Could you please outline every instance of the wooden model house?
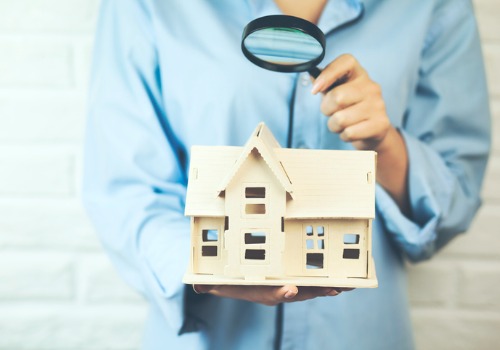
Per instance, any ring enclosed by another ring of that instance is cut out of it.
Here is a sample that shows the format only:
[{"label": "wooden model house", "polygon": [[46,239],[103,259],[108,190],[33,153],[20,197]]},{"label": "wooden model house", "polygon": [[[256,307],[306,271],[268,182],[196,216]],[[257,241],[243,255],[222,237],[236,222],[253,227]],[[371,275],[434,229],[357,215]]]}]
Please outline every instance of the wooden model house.
[{"label": "wooden model house", "polygon": [[289,149],[281,148],[268,128],[260,123],[244,147],[210,146],[193,146],[192,151],[185,214],[191,217],[191,262],[183,282],[190,284],[293,285],[353,287],[377,287],[377,281],[371,251],[371,231],[375,210],[375,183],[376,153],[371,151],[348,151]]}]

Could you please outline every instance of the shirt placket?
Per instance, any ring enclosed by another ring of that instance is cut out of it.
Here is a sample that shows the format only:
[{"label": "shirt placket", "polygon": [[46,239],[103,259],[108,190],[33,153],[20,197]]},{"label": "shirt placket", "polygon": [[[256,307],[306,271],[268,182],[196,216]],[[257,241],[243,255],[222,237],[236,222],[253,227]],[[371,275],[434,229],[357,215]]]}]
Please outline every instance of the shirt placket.
[{"label": "shirt placket", "polygon": [[[327,120],[320,112],[321,94],[311,95],[312,83],[308,72],[298,74],[293,105],[289,107],[293,110],[291,124],[292,122],[291,144],[292,148],[319,148],[321,144],[321,128],[325,128]],[[310,335],[308,318],[314,310],[310,310],[311,304],[306,302],[283,304],[283,313],[281,329],[281,350],[299,350],[307,349],[307,340]],[[323,14],[318,25],[324,33],[330,33],[341,26],[354,22],[361,17],[363,10],[362,4],[356,1],[336,0],[331,0],[326,6]]]}]

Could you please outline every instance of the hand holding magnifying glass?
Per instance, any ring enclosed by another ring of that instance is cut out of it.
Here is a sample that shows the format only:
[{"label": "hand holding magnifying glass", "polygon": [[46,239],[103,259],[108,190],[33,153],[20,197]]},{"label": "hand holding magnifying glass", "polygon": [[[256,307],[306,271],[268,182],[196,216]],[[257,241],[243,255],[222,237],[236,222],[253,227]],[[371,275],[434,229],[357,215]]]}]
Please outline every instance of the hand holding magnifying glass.
[{"label": "hand holding magnifying glass", "polygon": [[379,85],[372,81],[356,59],[350,55],[341,55],[322,70],[316,66],[324,59],[326,41],[323,33],[315,24],[300,18],[283,15],[273,15],[255,19],[248,24],[243,31],[241,47],[244,54],[250,61],[259,66],[266,69],[279,72],[308,72],[315,80],[312,91],[314,94],[320,92],[324,94],[321,109],[322,113],[329,117],[328,126],[331,131],[338,133],[344,141],[352,142],[357,149],[366,149],[377,150],[390,129],[390,123],[386,113],[384,103]]},{"label": "hand holding magnifying glass", "polygon": [[321,111],[328,119],[328,127],[331,131],[339,134],[341,139],[352,144],[357,150],[374,150],[378,152],[377,173],[377,182],[383,186],[396,201],[403,212],[409,212],[406,180],[408,164],[408,157],[404,140],[398,131],[390,124],[380,86],[371,79],[366,71],[352,55],[341,55],[321,70],[315,66],[323,60],[325,53],[325,37],[321,30],[313,24],[300,18],[280,15],[257,18],[244,28],[241,47],[244,54],[250,61],[263,68],[279,72],[301,72],[306,71],[315,78],[312,93],[323,93]]}]

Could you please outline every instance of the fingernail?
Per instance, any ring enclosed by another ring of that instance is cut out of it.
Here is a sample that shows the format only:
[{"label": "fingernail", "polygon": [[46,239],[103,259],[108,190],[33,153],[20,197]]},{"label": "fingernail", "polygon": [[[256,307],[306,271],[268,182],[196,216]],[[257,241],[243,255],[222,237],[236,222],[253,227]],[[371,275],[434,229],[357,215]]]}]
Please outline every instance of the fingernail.
[{"label": "fingernail", "polygon": [[327,294],[327,295],[332,296],[338,296],[336,295],[340,294],[340,292],[334,289]]},{"label": "fingernail", "polygon": [[324,81],[320,78],[319,78],[317,79],[316,79],[313,85],[311,92],[311,94],[315,94],[319,91],[321,86],[323,82]]},{"label": "fingernail", "polygon": [[335,290],[334,288],[329,288],[328,290],[327,288],[324,294],[324,296],[329,296],[332,291],[336,291]]},{"label": "fingernail", "polygon": [[294,297],[296,295],[292,290],[288,290],[285,294],[284,296],[286,299],[290,299]]}]

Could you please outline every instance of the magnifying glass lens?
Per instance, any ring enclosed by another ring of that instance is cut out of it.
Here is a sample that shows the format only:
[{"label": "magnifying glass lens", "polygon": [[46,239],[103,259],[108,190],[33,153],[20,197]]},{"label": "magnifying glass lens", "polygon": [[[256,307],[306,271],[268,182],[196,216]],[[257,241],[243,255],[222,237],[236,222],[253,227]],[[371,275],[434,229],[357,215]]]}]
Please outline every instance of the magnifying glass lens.
[{"label": "magnifying glass lens", "polygon": [[[321,62],[325,54],[325,35],[315,24],[300,18],[284,15],[271,15],[255,19],[247,24],[242,33],[241,49],[247,59],[258,66],[272,71],[294,73],[307,71],[312,77],[317,78],[322,71],[316,65]],[[324,91],[328,91],[347,81],[349,76],[342,76]]]},{"label": "magnifying glass lens", "polygon": [[291,16],[281,15],[272,15],[255,19],[247,24],[243,31],[242,36],[241,46],[243,53],[250,61],[259,66],[266,69],[279,72],[301,72],[306,71],[316,73],[320,71],[315,67],[323,59],[325,52],[325,38],[323,33],[316,25],[303,19]]},{"label": "magnifying glass lens", "polygon": [[244,39],[244,46],[254,56],[263,61],[274,64],[283,65],[292,65],[303,64],[315,60],[323,54],[323,48],[320,42],[310,35],[300,30],[292,28],[276,27],[264,28],[253,32]]}]

